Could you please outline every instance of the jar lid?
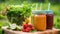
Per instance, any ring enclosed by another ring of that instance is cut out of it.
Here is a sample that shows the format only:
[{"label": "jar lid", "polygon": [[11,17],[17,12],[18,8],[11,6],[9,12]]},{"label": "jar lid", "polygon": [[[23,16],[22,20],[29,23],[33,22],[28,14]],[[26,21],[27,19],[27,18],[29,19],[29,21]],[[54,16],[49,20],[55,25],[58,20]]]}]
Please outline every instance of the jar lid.
[{"label": "jar lid", "polygon": [[45,10],[43,11],[47,14],[53,14],[53,11],[51,10]]},{"label": "jar lid", "polygon": [[34,10],[33,9],[32,14],[44,14],[46,13],[42,10]]}]

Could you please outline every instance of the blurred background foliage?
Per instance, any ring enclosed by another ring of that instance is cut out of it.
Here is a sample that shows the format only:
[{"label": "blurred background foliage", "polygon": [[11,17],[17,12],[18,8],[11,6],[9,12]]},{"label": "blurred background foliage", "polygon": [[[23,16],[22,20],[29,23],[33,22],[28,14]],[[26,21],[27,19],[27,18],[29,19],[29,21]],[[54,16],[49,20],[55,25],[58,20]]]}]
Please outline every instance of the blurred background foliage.
[{"label": "blurred background foliage", "polygon": [[[1,18],[4,18],[5,16],[1,14],[2,11],[5,11],[3,10],[7,7],[5,6],[14,5],[18,5],[23,4],[23,2],[27,3],[28,4],[32,4],[33,6],[32,10],[35,10],[36,6],[36,3],[38,3],[38,10],[40,10],[40,6],[41,2],[43,5],[42,6],[42,10],[47,10],[48,9],[47,5],[48,7],[48,3],[51,3],[51,5],[50,9],[53,10],[54,16],[54,27],[60,29],[60,0],[0,0],[0,20],[1,21]],[[1,17],[1,15],[2,15],[2,16]],[[0,22],[0,23],[1,23],[1,22]]]}]

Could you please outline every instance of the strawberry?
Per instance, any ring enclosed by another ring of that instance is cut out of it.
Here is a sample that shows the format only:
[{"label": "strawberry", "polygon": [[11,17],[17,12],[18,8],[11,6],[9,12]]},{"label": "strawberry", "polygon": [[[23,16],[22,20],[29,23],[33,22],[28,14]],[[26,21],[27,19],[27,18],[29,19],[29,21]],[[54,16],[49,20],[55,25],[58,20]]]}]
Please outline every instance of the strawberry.
[{"label": "strawberry", "polygon": [[31,30],[34,30],[36,28],[32,27]]},{"label": "strawberry", "polygon": [[28,32],[32,29],[28,27],[27,27],[26,30],[26,32]]},{"label": "strawberry", "polygon": [[27,32],[26,31],[23,27],[22,30],[23,32]]},{"label": "strawberry", "polygon": [[29,24],[27,23],[23,25],[23,29],[21,30],[24,32],[30,32],[30,30],[34,30],[35,28],[31,25],[33,24]]},{"label": "strawberry", "polygon": [[28,27],[32,28],[32,24],[29,24]]},{"label": "strawberry", "polygon": [[28,24],[24,24],[23,27],[25,30],[28,26]]}]

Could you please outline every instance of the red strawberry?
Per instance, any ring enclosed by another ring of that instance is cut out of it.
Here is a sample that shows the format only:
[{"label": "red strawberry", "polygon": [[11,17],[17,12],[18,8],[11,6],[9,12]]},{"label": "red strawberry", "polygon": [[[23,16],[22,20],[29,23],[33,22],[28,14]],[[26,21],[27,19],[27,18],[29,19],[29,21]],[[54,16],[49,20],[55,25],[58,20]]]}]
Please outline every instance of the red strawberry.
[{"label": "red strawberry", "polygon": [[29,24],[28,27],[32,28],[32,24]]},{"label": "red strawberry", "polygon": [[36,28],[32,27],[31,30],[34,30]]},{"label": "red strawberry", "polygon": [[26,29],[28,26],[28,24],[24,24],[23,28]]},{"label": "red strawberry", "polygon": [[26,31],[23,27],[22,30],[23,32],[27,32]]},{"label": "red strawberry", "polygon": [[26,32],[28,32],[32,29],[28,27],[27,27],[26,30]]}]

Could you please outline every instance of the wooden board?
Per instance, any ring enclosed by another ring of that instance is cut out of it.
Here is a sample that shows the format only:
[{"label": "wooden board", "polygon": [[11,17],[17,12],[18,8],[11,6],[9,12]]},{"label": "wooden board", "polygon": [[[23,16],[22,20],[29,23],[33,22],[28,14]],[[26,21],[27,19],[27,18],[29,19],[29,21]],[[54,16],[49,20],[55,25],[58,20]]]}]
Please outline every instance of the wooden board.
[{"label": "wooden board", "polygon": [[6,29],[3,29],[6,34],[60,34],[60,30],[58,29],[48,30],[44,31],[32,32],[34,33],[28,32],[30,33],[26,32],[18,31],[14,31]]}]

